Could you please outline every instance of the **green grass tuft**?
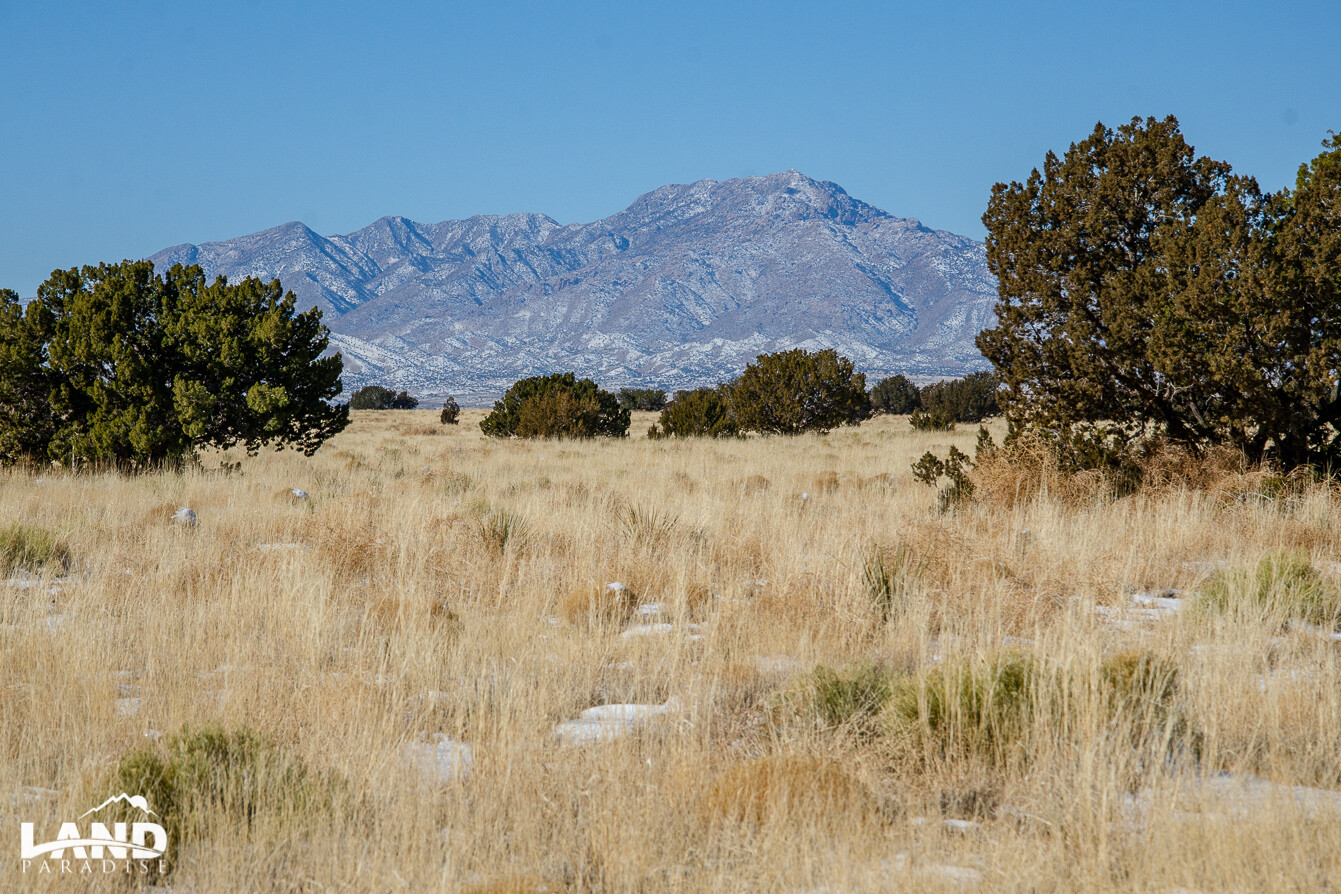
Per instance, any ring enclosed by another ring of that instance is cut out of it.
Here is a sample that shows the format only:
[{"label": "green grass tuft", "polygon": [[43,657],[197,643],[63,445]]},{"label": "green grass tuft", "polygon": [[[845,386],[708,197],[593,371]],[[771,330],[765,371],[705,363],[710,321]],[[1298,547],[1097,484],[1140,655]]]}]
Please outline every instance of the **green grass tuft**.
[{"label": "green grass tuft", "polygon": [[7,574],[23,571],[34,574],[51,573],[61,573],[69,569],[72,558],[69,548],[50,532],[44,529],[20,524],[11,524],[0,528],[0,573]]}]

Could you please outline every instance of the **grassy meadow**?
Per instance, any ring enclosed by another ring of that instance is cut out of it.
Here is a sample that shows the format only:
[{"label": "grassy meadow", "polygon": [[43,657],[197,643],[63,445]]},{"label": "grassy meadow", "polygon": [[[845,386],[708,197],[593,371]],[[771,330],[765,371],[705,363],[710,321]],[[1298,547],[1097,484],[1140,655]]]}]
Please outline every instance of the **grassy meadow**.
[{"label": "grassy meadow", "polygon": [[[364,412],[314,456],[205,457],[202,469],[140,476],[0,471],[0,692],[1,890],[132,889],[147,878],[40,878],[19,873],[17,823],[52,829],[121,790],[146,761],[168,767],[149,803],[172,802],[171,873],[154,884],[187,892],[286,891],[1321,891],[1341,885],[1341,643],[1333,637],[1341,556],[1341,495],[1322,485],[1235,474],[1198,489],[1171,485],[1117,500],[992,482],[977,501],[945,514],[908,468],[926,450],[973,449],[976,428],[925,434],[890,416],[823,436],[680,442],[643,439],[654,414],[636,414],[628,441],[496,442],[479,434],[480,410],[465,410],[457,427],[423,411]],[[178,506],[193,509],[196,525],[173,521]]]}]

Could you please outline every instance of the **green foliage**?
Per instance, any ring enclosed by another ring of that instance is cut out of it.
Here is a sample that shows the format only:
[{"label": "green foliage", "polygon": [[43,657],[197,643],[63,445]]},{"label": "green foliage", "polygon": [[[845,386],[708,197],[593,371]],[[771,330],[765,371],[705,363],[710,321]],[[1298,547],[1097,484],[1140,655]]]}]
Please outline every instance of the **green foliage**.
[{"label": "green foliage", "polygon": [[622,409],[632,411],[658,411],[663,409],[667,402],[667,396],[665,390],[655,389],[644,389],[622,388],[617,396],[619,405]]},{"label": "green foliage", "polygon": [[996,398],[998,383],[996,378],[991,372],[977,372],[961,378],[939,382],[922,388],[919,394],[919,406],[922,412],[934,418],[948,420],[954,423],[967,423],[976,424],[1000,412]]},{"label": "green foliage", "polygon": [[58,573],[68,570],[72,558],[69,548],[50,532],[45,529],[14,523],[0,528],[0,574],[10,574],[21,571],[33,574]]},{"label": "green foliage", "polygon": [[920,405],[920,393],[918,387],[904,375],[897,375],[884,379],[871,389],[869,399],[873,412],[900,415],[912,414]]},{"label": "green foliage", "polygon": [[20,309],[13,291],[0,294],[0,462],[81,461],[131,468],[183,460],[205,446],[227,448],[241,443],[250,455],[267,445],[298,447],[309,455],[347,423],[347,408],[327,403],[340,391],[341,357],[321,357],[328,344],[319,310],[295,314],[295,299],[276,282],[266,284],[250,277],[232,285],[221,277],[209,283],[199,267],[178,265],[159,276],[147,260],[55,271],[25,308]]},{"label": "green foliage", "polygon": [[1217,443],[1242,450],[1251,461],[1274,459],[1286,468],[1341,459],[1341,205],[1341,137],[1324,142],[1326,151],[1300,170],[1295,189],[1264,196],[1252,179],[1233,176],[1227,164],[1196,156],[1173,118],[1151,118],[1111,130],[1100,125],[1060,159],[1051,152],[1025,183],[996,184],[986,215],[988,264],[998,281],[997,326],[980,334],[977,344],[1006,384],[1002,399],[1007,415],[1019,428],[1050,432],[1063,442],[1080,435],[1092,446],[1077,453],[1109,466],[1122,463],[1115,458],[1156,435],[1195,452]]},{"label": "green foliage", "polygon": [[890,732],[927,739],[943,748],[979,752],[999,760],[1021,746],[1036,711],[1035,685],[1036,667],[1029,656],[1006,653],[991,660],[939,665],[918,678],[901,676],[893,681],[892,692],[885,718]]},{"label": "green foliage", "polygon": [[443,403],[440,415],[440,420],[443,425],[456,425],[459,421],[460,408],[455,399],[449,396]]},{"label": "green foliage", "polygon": [[658,436],[691,437],[726,437],[738,435],[738,428],[731,416],[728,390],[723,385],[715,388],[701,388],[689,391],[678,391],[674,399],[660,414]]},{"label": "green foliage", "polygon": [[826,432],[841,425],[855,424],[868,417],[870,409],[863,374],[854,373],[851,361],[828,349],[812,353],[799,348],[777,353],[760,355],[729,388],[731,415],[742,430],[791,435],[809,431]]},{"label": "green foliage", "polygon": [[892,694],[890,675],[886,670],[875,664],[866,662],[838,671],[822,665],[815,668],[806,684],[812,710],[819,721],[827,730],[845,726],[863,731],[874,731],[873,721],[884,709]]},{"label": "green foliage", "polygon": [[370,385],[357,390],[351,397],[349,405],[352,410],[408,410],[415,409],[418,405],[418,400],[404,391],[397,392],[380,386]]},{"label": "green foliage", "polygon": [[1284,550],[1267,554],[1250,570],[1238,569],[1219,572],[1201,593],[1201,603],[1205,608],[1221,613],[1233,613],[1257,619],[1274,617],[1281,623],[1291,618],[1332,629],[1341,628],[1341,593],[1316,570],[1303,550]]},{"label": "green foliage", "polygon": [[942,412],[930,413],[919,408],[913,411],[910,416],[910,424],[914,429],[924,431],[952,431],[955,427],[955,420]]},{"label": "green foliage", "polygon": [[933,488],[937,487],[940,477],[948,478],[948,484],[938,491],[938,511],[945,511],[971,499],[976,487],[968,474],[975,463],[965,454],[952,445],[946,459],[942,461],[928,450],[912,467],[915,479]]},{"label": "green foliage", "polygon": [[626,437],[630,422],[629,411],[621,408],[615,395],[602,390],[590,379],[577,380],[573,372],[527,378],[513,384],[480,425],[484,434],[495,437],[552,438],[587,438],[599,436]]},{"label": "green foliage", "polygon": [[111,790],[144,794],[164,828],[176,853],[184,846],[204,840],[214,828],[235,831],[260,825],[311,824],[330,812],[344,796],[345,785],[333,774],[312,772],[301,759],[276,746],[268,737],[244,728],[229,730],[214,726],[197,729],[188,728],[165,738],[161,747],[138,748],[122,756],[114,772]]}]

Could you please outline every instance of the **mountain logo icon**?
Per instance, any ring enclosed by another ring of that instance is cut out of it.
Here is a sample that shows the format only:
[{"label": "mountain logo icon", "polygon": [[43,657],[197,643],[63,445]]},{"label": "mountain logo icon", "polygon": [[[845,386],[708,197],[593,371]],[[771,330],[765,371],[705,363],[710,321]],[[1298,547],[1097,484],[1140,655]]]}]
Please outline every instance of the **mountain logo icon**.
[{"label": "mountain logo icon", "polygon": [[147,799],[141,795],[130,795],[123,793],[110,797],[97,806],[80,815],[80,819],[97,812],[116,802],[123,802],[142,811],[146,814],[157,816],[155,812],[149,809]]}]

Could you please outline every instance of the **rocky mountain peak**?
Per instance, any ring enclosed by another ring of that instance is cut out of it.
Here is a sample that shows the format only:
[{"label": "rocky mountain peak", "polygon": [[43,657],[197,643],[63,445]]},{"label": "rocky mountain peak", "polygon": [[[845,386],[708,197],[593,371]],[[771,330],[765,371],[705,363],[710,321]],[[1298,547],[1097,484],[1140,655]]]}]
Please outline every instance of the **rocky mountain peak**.
[{"label": "rocky mountain peak", "polygon": [[971,340],[990,320],[996,286],[986,269],[983,244],[892,215],[852,197],[838,185],[791,170],[762,176],[667,185],[642,195],[623,211],[593,223],[561,225],[544,214],[485,215],[424,225],[402,217],[385,217],[352,234],[324,238],[297,222],[224,242],[175,246],[152,257],[156,264],[199,263],[210,275],[277,277],[307,305],[320,307],[346,362],[346,389],[371,381],[424,394],[495,395],[518,377],[571,369],[611,387],[636,384],[678,388],[729,379],[761,352],[797,346],[838,348],[874,377],[900,372],[928,375],[960,374],[984,365]]}]

